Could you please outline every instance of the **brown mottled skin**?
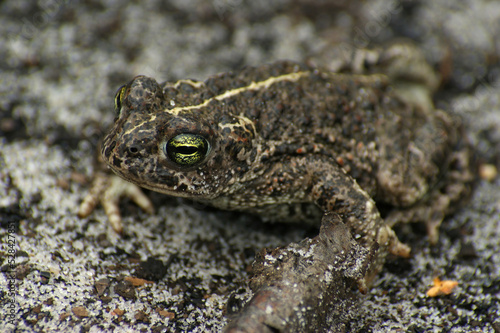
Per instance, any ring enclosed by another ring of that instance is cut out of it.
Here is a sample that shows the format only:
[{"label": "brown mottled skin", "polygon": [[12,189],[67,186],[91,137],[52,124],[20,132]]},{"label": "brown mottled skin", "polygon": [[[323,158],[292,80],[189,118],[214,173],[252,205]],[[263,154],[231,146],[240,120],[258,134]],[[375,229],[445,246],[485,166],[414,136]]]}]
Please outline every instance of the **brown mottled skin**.
[{"label": "brown mottled skin", "polygon": [[[409,248],[398,241],[390,226],[399,221],[423,221],[427,223],[431,240],[435,241],[439,224],[452,205],[466,190],[467,186],[456,186],[468,182],[468,155],[454,120],[442,111],[433,110],[431,101],[419,99],[422,84],[415,79],[414,84],[399,90],[391,86],[392,81],[404,81],[404,77],[396,75],[372,74],[363,75],[340,71],[336,73],[320,70],[292,62],[284,61],[268,65],[214,76],[203,83],[189,80],[159,84],[153,78],[137,76],[118,93],[115,123],[102,144],[102,157],[116,174],[137,185],[171,195],[191,198],[223,209],[246,211],[261,215],[267,220],[302,221],[319,225],[323,212],[336,212],[350,229],[357,242],[365,248],[380,247],[369,277],[379,271],[387,252],[408,256]],[[195,134],[205,139],[208,146],[205,156],[193,165],[179,165],[169,155],[167,142],[181,133]],[[384,220],[381,216],[375,202],[391,208]]]}]

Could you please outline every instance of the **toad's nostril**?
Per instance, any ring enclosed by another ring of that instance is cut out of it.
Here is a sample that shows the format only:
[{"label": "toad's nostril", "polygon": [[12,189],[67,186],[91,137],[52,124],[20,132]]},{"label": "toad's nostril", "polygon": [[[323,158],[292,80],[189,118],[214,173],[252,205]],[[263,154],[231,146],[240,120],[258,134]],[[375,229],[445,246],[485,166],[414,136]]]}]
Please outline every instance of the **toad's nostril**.
[{"label": "toad's nostril", "polygon": [[129,147],[128,150],[131,154],[137,154],[139,151],[141,147],[138,145],[133,145]]}]

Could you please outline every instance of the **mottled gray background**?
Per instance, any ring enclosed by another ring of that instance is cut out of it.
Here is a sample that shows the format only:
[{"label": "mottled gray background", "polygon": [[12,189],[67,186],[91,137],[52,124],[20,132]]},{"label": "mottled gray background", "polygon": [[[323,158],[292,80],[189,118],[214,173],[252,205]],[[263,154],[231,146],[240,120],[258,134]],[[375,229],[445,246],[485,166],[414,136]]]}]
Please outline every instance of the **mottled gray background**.
[{"label": "mottled gray background", "polygon": [[[117,88],[139,73],[154,76],[160,81],[187,78],[203,79],[212,74],[281,59],[303,60],[320,53],[329,45],[341,43],[346,48],[363,47],[403,37],[411,38],[422,47],[429,61],[446,78],[441,91],[436,97],[436,105],[463,116],[480,162],[500,166],[500,64],[500,2],[487,0],[393,1],[220,0],[122,1],[7,0],[0,3],[0,262],[3,272],[0,276],[1,314],[0,331],[36,331],[95,332],[103,330],[126,331],[218,331],[226,324],[226,304],[231,294],[233,308],[249,295],[246,281],[255,250],[280,245],[314,234],[314,230],[293,226],[263,224],[254,217],[199,207],[185,201],[148,192],[158,208],[156,214],[148,217],[128,201],[122,205],[126,235],[120,238],[111,233],[101,208],[85,220],[76,217],[77,208],[90,185],[98,139],[113,120],[112,100]],[[413,246],[414,256],[408,260],[389,260],[375,287],[364,298],[358,313],[348,327],[353,332],[500,332],[500,182],[498,176],[491,181],[479,180],[471,201],[444,223],[439,244],[430,248],[422,226],[404,226],[397,229],[400,238]],[[168,270],[156,283],[137,287],[119,295],[118,291],[125,277],[136,276],[140,263],[150,258],[161,260]],[[449,296],[429,299],[425,294],[435,276],[458,281],[460,286]],[[17,249],[15,297],[8,297],[8,235]],[[96,292],[94,283],[106,277],[109,286],[102,295]],[[15,326],[8,322],[11,305]],[[9,235],[9,224],[19,227]]]}]

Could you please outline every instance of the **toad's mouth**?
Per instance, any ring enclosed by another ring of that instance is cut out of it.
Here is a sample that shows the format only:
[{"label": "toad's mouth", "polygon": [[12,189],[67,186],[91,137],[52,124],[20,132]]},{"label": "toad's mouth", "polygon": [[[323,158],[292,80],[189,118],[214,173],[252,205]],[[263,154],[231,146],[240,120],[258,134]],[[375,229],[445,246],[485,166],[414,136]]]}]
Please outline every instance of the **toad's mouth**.
[{"label": "toad's mouth", "polygon": [[[163,169],[159,170],[153,167],[149,168],[138,163],[125,164],[122,160],[118,167],[104,156],[102,157],[108,166],[115,174],[121,178],[142,188],[172,196],[194,199],[211,199],[215,197],[204,180],[194,176],[190,176],[183,172],[174,170]],[[110,159],[116,161],[111,154]]]}]

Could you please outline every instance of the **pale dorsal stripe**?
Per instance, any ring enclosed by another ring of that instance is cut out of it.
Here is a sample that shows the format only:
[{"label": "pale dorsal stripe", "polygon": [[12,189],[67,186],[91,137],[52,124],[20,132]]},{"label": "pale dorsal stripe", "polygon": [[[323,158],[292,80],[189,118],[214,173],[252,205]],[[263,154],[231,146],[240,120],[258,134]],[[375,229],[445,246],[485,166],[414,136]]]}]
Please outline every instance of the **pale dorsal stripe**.
[{"label": "pale dorsal stripe", "polygon": [[[254,90],[265,89],[276,83],[284,81],[297,81],[301,78],[310,74],[310,72],[304,71],[300,72],[296,72],[270,78],[266,80],[257,82],[252,81],[250,85],[227,91],[220,95],[218,95],[204,101],[203,103],[196,105],[180,107],[175,107],[172,109],[166,109],[162,111],[170,114],[177,115],[181,112],[199,108],[206,106],[212,101],[215,100],[220,101],[231,97],[248,90]],[[124,135],[126,135],[137,131],[137,128],[142,126],[142,123],[141,123],[125,132]],[[177,81],[180,82],[190,84],[196,83],[196,85],[204,83],[200,81],[184,80]],[[148,121],[148,123],[155,120],[157,116],[155,112]],[[143,129],[143,131],[147,131],[150,129]],[[177,85],[177,82],[173,85]]]},{"label": "pale dorsal stripe", "polygon": [[245,91],[250,90],[255,90],[266,89],[272,85],[279,82],[284,81],[296,81],[303,77],[308,75],[310,72],[305,71],[301,72],[297,72],[281,75],[282,76],[272,77],[264,81],[254,82],[252,81],[250,85],[230,90],[227,91],[220,95],[215,96],[206,100],[202,103],[197,105],[185,106],[179,107],[175,107],[171,109],[165,109],[164,112],[176,115],[183,111],[187,111],[193,109],[201,108],[207,106],[211,101],[215,100],[220,101],[231,97],[239,94]]},{"label": "pale dorsal stripe", "polygon": [[174,83],[173,85],[171,84],[168,86],[172,86],[177,89],[181,84],[186,84],[190,85],[195,88],[200,88],[205,85],[203,81],[197,81],[189,79],[183,79]]}]

